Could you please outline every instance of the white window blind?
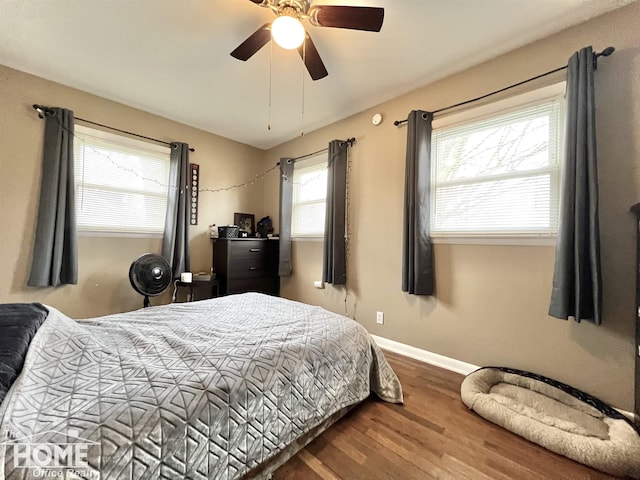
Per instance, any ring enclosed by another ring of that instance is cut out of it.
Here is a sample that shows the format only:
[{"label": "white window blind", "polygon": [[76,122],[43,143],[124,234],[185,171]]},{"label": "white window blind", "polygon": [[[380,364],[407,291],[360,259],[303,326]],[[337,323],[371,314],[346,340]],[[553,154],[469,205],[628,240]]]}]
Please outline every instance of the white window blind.
[{"label": "white window blind", "polygon": [[325,153],[295,164],[293,177],[292,216],[292,237],[317,237],[324,236],[326,208],[327,178],[327,157]]},{"label": "white window blind", "polygon": [[559,165],[561,146],[562,114],[562,96],[556,96],[503,113],[486,116],[447,128],[435,129],[432,138],[432,209],[431,230],[434,236],[466,236],[470,235],[501,236],[552,236],[557,232]]},{"label": "white window blind", "polygon": [[74,143],[77,225],[80,231],[121,233],[128,234],[158,234],[163,232],[167,203],[169,164],[170,152],[169,148],[82,126],[76,125]]}]

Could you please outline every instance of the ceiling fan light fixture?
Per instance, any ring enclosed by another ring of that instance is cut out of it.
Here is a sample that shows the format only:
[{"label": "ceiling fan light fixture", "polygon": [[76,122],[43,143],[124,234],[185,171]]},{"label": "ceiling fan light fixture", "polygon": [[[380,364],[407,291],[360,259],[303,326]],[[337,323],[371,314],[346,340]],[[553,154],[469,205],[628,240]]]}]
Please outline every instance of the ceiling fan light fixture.
[{"label": "ceiling fan light fixture", "polygon": [[271,31],[273,40],[280,46],[285,49],[296,49],[303,43],[305,36],[305,31],[303,26],[298,19],[287,15],[280,15],[272,24]]}]

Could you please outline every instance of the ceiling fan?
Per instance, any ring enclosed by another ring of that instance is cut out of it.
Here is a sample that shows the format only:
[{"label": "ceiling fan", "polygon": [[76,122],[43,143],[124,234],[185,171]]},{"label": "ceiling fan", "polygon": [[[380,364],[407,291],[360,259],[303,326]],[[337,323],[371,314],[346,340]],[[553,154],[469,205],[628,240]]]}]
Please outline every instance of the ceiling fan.
[{"label": "ceiling fan", "polygon": [[308,20],[311,25],[322,27],[332,27],[377,32],[381,30],[384,17],[384,8],[376,7],[345,6],[329,5],[311,5],[311,0],[249,0],[257,5],[271,9],[278,17],[274,22],[265,24],[250,36],[231,53],[233,57],[245,61],[250,58],[273,38],[281,47],[289,49],[297,48],[312,79],[318,80],[328,75],[326,68],[310,36],[305,30],[300,21]]}]

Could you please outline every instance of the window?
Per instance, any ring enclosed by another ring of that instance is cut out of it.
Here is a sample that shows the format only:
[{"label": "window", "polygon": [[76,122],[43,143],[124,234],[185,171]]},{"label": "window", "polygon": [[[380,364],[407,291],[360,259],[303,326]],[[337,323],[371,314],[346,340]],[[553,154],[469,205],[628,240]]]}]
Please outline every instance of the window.
[{"label": "window", "polygon": [[167,203],[170,148],[165,147],[98,130],[76,125],[75,130],[74,147],[77,227],[79,231],[90,232],[136,234],[153,235],[163,233]]},{"label": "window", "polygon": [[557,232],[559,176],[564,83],[464,113],[467,119],[461,120],[459,114],[448,119],[448,125],[440,126],[435,121],[432,142],[432,192],[431,227],[433,236],[554,236]]},{"label": "window", "polygon": [[293,181],[292,212],[292,237],[320,237],[324,236],[326,208],[327,180],[327,157],[325,153],[305,160],[296,162],[294,166]]}]

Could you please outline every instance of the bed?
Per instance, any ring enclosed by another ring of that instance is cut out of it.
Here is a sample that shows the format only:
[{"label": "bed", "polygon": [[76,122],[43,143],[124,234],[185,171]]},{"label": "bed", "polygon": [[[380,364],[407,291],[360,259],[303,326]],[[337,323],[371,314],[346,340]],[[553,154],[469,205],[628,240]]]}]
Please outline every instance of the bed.
[{"label": "bed", "polygon": [[402,403],[402,389],[395,374],[366,330],[355,321],[313,306],[256,293],[248,293],[186,304],[174,304],[84,320],[72,320],[54,308],[44,307],[43,321],[31,330],[22,371],[9,388],[0,407],[0,479],[54,478],[129,479],[213,479],[268,478],[273,470],[352,407],[374,393],[384,401]]}]

